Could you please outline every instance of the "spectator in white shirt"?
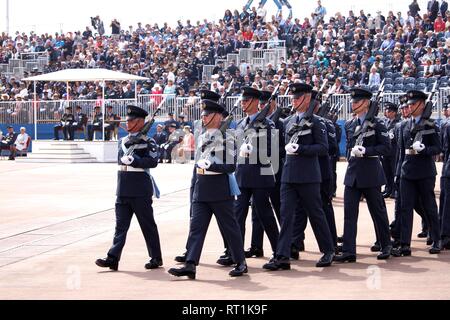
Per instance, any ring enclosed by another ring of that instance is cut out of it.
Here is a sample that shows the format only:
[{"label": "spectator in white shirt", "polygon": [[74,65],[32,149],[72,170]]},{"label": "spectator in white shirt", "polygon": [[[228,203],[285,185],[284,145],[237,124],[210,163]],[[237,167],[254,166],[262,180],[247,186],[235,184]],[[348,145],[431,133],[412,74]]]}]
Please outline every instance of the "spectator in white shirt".
[{"label": "spectator in white shirt", "polygon": [[381,82],[380,74],[377,72],[377,68],[376,67],[372,67],[371,70],[369,77],[369,87],[374,86],[374,85],[379,86]]},{"label": "spectator in white shirt", "polygon": [[16,155],[17,151],[18,151],[22,152],[27,150],[28,146],[28,142],[29,136],[26,132],[26,128],[25,127],[21,127],[20,129],[20,133],[17,137],[15,143],[12,145],[11,150],[11,156],[10,158],[14,159]]}]

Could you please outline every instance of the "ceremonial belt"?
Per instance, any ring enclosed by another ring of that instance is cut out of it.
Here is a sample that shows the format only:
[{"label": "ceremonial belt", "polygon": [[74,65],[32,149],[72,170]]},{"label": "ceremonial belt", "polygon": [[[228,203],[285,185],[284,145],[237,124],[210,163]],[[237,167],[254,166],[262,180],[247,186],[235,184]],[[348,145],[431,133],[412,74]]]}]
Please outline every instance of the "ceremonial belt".
[{"label": "ceremonial belt", "polygon": [[352,155],[352,157],[359,158],[377,158],[380,156],[372,156],[358,155]]},{"label": "ceremonial belt", "polygon": [[128,172],[145,172],[145,170],[141,168],[136,168],[129,166],[123,165],[119,165],[118,171],[119,169],[119,171]]},{"label": "ceremonial belt", "polygon": [[297,156],[300,154],[294,153],[292,153],[286,152],[287,155],[293,156]]},{"label": "ceremonial belt", "polygon": [[223,173],[216,172],[205,170],[207,169],[203,169],[197,168],[196,171],[197,174],[202,175],[222,175]]},{"label": "ceremonial belt", "polygon": [[417,155],[419,154],[416,150],[412,149],[405,149],[405,155]]}]

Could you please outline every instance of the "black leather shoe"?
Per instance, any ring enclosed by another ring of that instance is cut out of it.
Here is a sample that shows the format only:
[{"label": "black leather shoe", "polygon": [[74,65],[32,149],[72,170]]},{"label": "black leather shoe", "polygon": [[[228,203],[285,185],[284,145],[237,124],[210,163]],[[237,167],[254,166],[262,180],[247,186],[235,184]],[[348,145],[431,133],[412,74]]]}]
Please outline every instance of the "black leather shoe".
[{"label": "black leather shoe", "polygon": [[228,252],[228,250],[225,250],[224,254],[219,257],[221,259],[227,258],[227,257],[231,256],[231,253]]},{"label": "black leather shoe", "polygon": [[333,260],[333,261],[338,262],[344,263],[345,262],[353,263],[356,262],[356,255],[354,254],[346,253],[341,254],[343,255],[335,256]]},{"label": "black leather shoe", "polygon": [[104,268],[109,268],[112,270],[117,271],[118,269],[118,264],[119,264],[118,260],[113,259],[113,258],[108,257],[104,259],[97,259],[95,263],[98,266]]},{"label": "black leather shoe", "polygon": [[377,252],[381,251],[381,247],[379,243],[377,242],[375,242],[373,246],[370,248],[371,252]]},{"label": "black leather shoe", "polygon": [[427,238],[426,244],[428,245],[432,245],[433,244],[433,240],[431,238]]},{"label": "black leather shoe", "polygon": [[184,267],[178,268],[172,268],[168,270],[168,273],[177,277],[187,276],[190,279],[195,279],[196,277],[196,267],[194,263],[186,263]]},{"label": "black leather shoe", "polygon": [[215,262],[218,264],[224,266],[231,266],[235,264],[230,256],[223,256],[225,257],[221,257]]},{"label": "black leather shoe", "polygon": [[427,238],[428,234],[428,232],[424,231],[423,231],[418,234],[417,235],[418,238]]},{"label": "black leather shoe", "polygon": [[333,259],[335,255],[334,253],[325,253],[316,264],[316,267],[327,267],[332,265]]},{"label": "black leather shoe", "polygon": [[260,249],[255,247],[251,247],[246,251],[244,253],[246,258],[251,258],[256,257],[254,258],[259,258],[264,256],[264,252],[263,249]]},{"label": "black leather shoe", "polygon": [[391,193],[386,192],[382,194],[383,198],[386,198],[384,199],[389,198],[391,197]]},{"label": "black leather shoe", "polygon": [[145,269],[156,269],[163,265],[163,262],[161,258],[152,258],[149,263],[148,262],[145,266]]},{"label": "black leather shoe", "polygon": [[392,251],[392,246],[387,246],[383,248],[381,252],[377,257],[378,260],[386,260],[390,258]]},{"label": "black leather shoe", "polygon": [[235,268],[229,272],[229,275],[232,277],[236,277],[241,276],[246,273],[248,273],[248,269],[246,263],[245,262],[237,264]]},{"label": "black leather shoe", "polygon": [[341,245],[337,245],[335,248],[335,255],[339,255],[338,254],[343,252],[343,246]]},{"label": "black leather shoe", "polygon": [[392,250],[392,255],[395,257],[407,256],[411,256],[411,249],[409,245],[403,245],[399,248],[395,249]]},{"label": "black leather shoe", "polygon": [[272,259],[267,263],[263,266],[263,270],[264,269],[272,271],[276,271],[281,269],[284,270],[290,270],[291,268],[289,258],[284,257],[280,257],[278,258]]},{"label": "black leather shoe", "polygon": [[443,237],[445,238],[441,240],[441,250],[448,249],[446,250],[450,249],[450,237]]},{"label": "black leather shoe", "polygon": [[400,240],[395,240],[395,238],[392,242],[392,247],[395,248],[399,248],[401,245]]},{"label": "black leather shoe", "polygon": [[337,236],[337,243],[343,243],[344,241],[344,237],[343,236],[339,236],[338,238]]},{"label": "black leather shoe", "polygon": [[432,246],[429,250],[429,253],[432,254],[439,254],[441,251],[440,247],[441,249],[440,241],[436,242],[433,242]]},{"label": "black leather shoe", "polygon": [[177,262],[181,263],[185,263],[186,261],[186,252],[182,254],[183,255],[177,256],[173,259]]},{"label": "black leather shoe", "polygon": [[299,260],[299,250],[295,245],[291,245],[291,247],[290,258],[294,260]]}]

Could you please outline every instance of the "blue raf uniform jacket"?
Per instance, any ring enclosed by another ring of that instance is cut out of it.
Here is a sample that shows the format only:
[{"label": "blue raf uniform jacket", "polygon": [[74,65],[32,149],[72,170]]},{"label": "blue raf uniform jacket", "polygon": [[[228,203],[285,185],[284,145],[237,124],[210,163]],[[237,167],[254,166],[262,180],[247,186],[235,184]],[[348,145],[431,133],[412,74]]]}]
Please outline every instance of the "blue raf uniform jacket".
[{"label": "blue raf uniform jacket", "polygon": [[[118,179],[116,195],[119,197],[151,197],[153,194],[153,185],[149,170],[146,172],[118,171]],[[134,160],[130,166],[134,168],[148,169],[157,167],[158,163],[158,148],[154,140],[144,136],[139,142],[133,156]],[[119,140],[118,164],[123,165],[120,159],[125,155],[122,147],[122,143],[124,144],[128,141],[129,136]]]},{"label": "blue raf uniform jacket", "polygon": [[331,157],[336,155],[338,147],[336,139],[336,130],[334,125],[329,119],[320,118],[324,124],[326,128],[327,134],[328,150],[328,154],[319,157],[319,162],[321,170],[321,175],[322,181],[324,181],[332,179]]},{"label": "blue raf uniform jacket", "polygon": [[440,138],[439,137],[438,130],[433,120],[431,120],[424,126],[422,143],[425,145],[425,149],[416,155],[406,155],[405,149],[412,149],[412,145],[414,141],[415,135],[411,135],[411,129],[415,120],[416,119],[408,119],[403,121],[400,129],[399,146],[399,157],[397,165],[396,175],[409,180],[417,180],[435,177],[437,174],[435,163],[433,156],[439,154],[441,150]]},{"label": "blue raf uniform jacket", "polygon": [[363,140],[363,147],[367,149],[364,157],[354,157],[350,155],[351,149],[355,146],[358,136],[355,136],[355,132],[358,126],[358,117],[346,122],[345,127],[347,139],[347,153],[348,165],[344,181],[344,185],[349,187],[368,188],[379,187],[386,184],[386,180],[379,156],[385,156],[389,154],[391,149],[389,135],[386,127],[379,118],[374,118],[371,128],[367,131]]},{"label": "blue raf uniform jacket", "polygon": [[[328,156],[328,150],[327,131],[324,122],[318,117],[314,115],[311,119],[312,127],[304,131],[298,140],[299,148],[295,155],[286,154],[286,158],[283,170],[281,183],[287,183],[305,184],[310,183],[322,183],[321,170],[319,160],[320,156]],[[285,119],[284,126],[286,144],[290,143],[290,141],[294,133],[291,129],[297,123],[297,116],[296,114]]]},{"label": "blue raf uniform jacket", "polygon": [[[273,122],[266,118],[262,124],[267,129],[263,130],[255,129],[259,136],[267,135],[267,139],[261,139],[258,137],[254,137],[251,142],[253,149],[253,155],[248,158],[244,158],[238,155],[238,163],[236,171],[236,177],[239,187],[244,188],[271,188],[275,186],[275,179],[270,161],[264,161],[260,158],[259,154],[265,154],[267,158],[271,158],[271,137],[275,126]],[[238,122],[236,126],[236,132],[245,132],[247,120],[247,116]],[[250,161],[254,154],[257,154],[257,163],[251,164]],[[271,170],[273,174],[261,174],[261,172],[266,172]],[[263,143],[264,140],[268,142]]]},{"label": "blue raf uniform jacket", "polygon": [[[227,141],[224,138],[222,147],[214,148],[217,152],[214,151],[210,153],[209,159],[212,163],[209,169],[205,170],[221,174],[216,175],[198,174],[199,167],[195,166],[192,180],[193,184],[193,202],[216,202],[221,201],[232,200],[235,198],[231,194],[229,179],[229,174],[233,174],[236,169],[236,151],[234,147],[234,141]],[[201,144],[205,141],[206,134],[204,134],[198,139]],[[202,150],[203,153],[206,150]]]},{"label": "blue raf uniform jacket", "polygon": [[449,125],[450,123],[448,119],[443,119],[440,125],[440,141],[442,149],[443,159],[442,177],[450,177],[450,164],[447,164],[449,158],[450,148],[449,150],[450,145],[448,141],[450,131],[449,129]]}]

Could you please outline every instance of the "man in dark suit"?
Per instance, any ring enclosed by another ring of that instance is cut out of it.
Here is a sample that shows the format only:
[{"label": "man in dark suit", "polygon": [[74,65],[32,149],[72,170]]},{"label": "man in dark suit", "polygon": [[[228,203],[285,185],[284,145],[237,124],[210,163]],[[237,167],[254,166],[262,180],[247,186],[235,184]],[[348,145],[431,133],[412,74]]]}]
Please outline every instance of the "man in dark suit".
[{"label": "man in dark suit", "polygon": [[411,119],[405,120],[400,132],[399,147],[400,152],[397,164],[397,174],[400,178],[401,208],[401,233],[400,238],[401,246],[392,253],[396,256],[407,256],[411,255],[411,244],[413,217],[413,211],[416,198],[420,196],[424,206],[430,235],[433,242],[429,252],[431,254],[436,254],[440,252],[440,236],[438,210],[434,193],[435,183],[437,173],[433,157],[441,152],[441,145],[437,127],[433,120],[426,119],[422,121],[422,115],[426,106],[425,102],[428,96],[424,92],[413,90],[407,91],[408,103],[411,109]]},{"label": "man in dark suit", "polygon": [[14,130],[12,126],[8,126],[7,129],[8,132],[5,136],[1,137],[0,146],[0,153],[2,149],[3,150],[8,150],[11,152],[9,158],[9,160],[15,160],[14,153],[14,144],[16,141],[18,134],[14,132]]},{"label": "man in dark suit", "polygon": [[380,260],[389,259],[392,249],[389,232],[389,222],[385,203],[381,191],[381,186],[387,184],[380,161],[380,156],[386,156],[390,151],[390,143],[388,131],[381,120],[376,117],[367,118],[371,104],[372,93],[368,90],[360,88],[351,89],[352,105],[352,111],[357,115],[351,120],[347,121],[345,126],[347,139],[347,153],[348,165],[344,181],[345,188],[344,195],[344,227],[343,254],[334,258],[336,262],[356,262],[356,241],[358,213],[361,196],[365,197],[375,228],[376,235],[381,247],[381,252],[376,258]]},{"label": "man in dark suit", "polygon": [[[125,244],[127,234],[134,212],[138,220],[144,236],[149,256],[151,259],[145,266],[146,269],[156,269],[163,265],[158,229],[154,219],[152,204],[152,197],[154,194],[159,197],[158,190],[154,181],[150,173],[150,168],[155,168],[158,164],[158,152],[156,142],[140,132],[144,126],[145,118],[148,114],[146,111],[135,106],[127,106],[127,130],[130,134],[119,141],[118,162],[119,168],[117,188],[116,213],[116,226],[113,244],[105,259],[97,259],[96,265],[103,268],[108,268],[117,271],[123,248]],[[128,145],[132,137],[137,140],[132,145]],[[133,147],[136,150],[130,154],[128,150]]]},{"label": "man in dark suit", "polygon": [[88,119],[86,114],[82,112],[82,107],[80,106],[76,106],[76,112],[74,116],[74,122],[72,122],[69,128],[70,136],[70,140],[74,140],[75,131],[78,130],[84,130],[87,124]]},{"label": "man in dark suit", "polygon": [[161,146],[165,143],[167,142],[167,136],[163,129],[165,127],[161,124],[158,124],[157,127],[157,131],[152,138],[154,139],[160,151],[160,158],[159,162],[162,163],[163,161],[163,155],[164,153],[162,149],[161,151]]},{"label": "man in dark suit", "polygon": [[103,129],[103,115],[99,106],[94,107],[94,118],[92,119],[92,123],[87,125],[88,137],[88,141],[92,141],[93,140],[95,131],[102,131]]},{"label": "man in dark suit", "polygon": [[64,135],[64,140],[70,140],[72,139],[71,130],[71,126],[74,121],[74,116],[71,111],[73,109],[70,107],[65,107],[65,112],[62,117],[59,124],[55,126],[54,127],[54,140],[59,140],[59,130],[62,130]]},{"label": "man in dark suit", "polygon": [[333,241],[322,206],[320,191],[321,175],[319,156],[325,156],[328,152],[328,148],[325,124],[316,116],[312,115],[312,86],[301,83],[295,83],[290,86],[293,97],[292,104],[297,113],[286,119],[284,123],[286,147],[286,159],[283,169],[281,184],[281,228],[276,251],[276,256],[262,267],[270,271],[283,270],[289,270],[294,217],[300,201],[303,208],[302,212],[308,216],[321,252],[325,253],[317,263],[316,267],[326,267],[331,265],[334,255]]}]

